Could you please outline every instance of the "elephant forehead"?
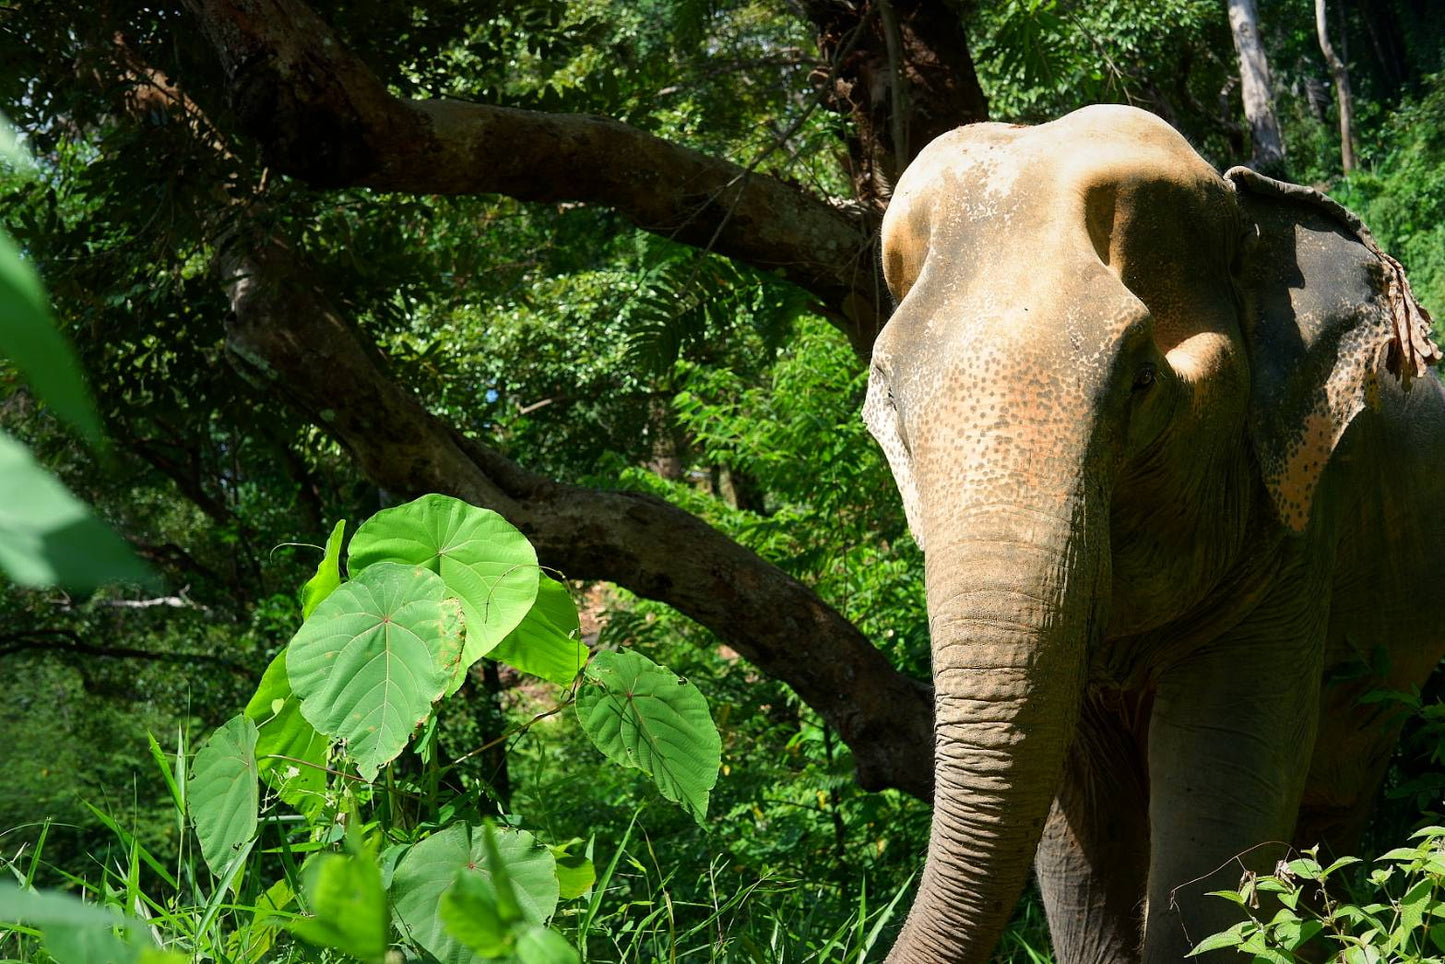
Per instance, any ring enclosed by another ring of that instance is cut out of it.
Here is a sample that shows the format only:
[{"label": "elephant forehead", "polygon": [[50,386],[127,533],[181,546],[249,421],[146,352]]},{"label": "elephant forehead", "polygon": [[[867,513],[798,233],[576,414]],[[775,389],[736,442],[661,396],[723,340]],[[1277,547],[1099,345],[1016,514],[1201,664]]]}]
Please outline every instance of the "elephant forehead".
[{"label": "elephant forehead", "polygon": [[988,123],[968,125],[943,134],[928,145],[902,175],[895,191],[895,201],[934,193],[941,182],[972,184],[981,195],[999,197],[1012,194],[1028,176],[1038,177],[1042,169],[1084,170],[1101,165],[1129,169],[1139,165],[1166,164],[1182,173],[1216,171],[1202,159],[1183,136],[1158,117],[1140,109],[1115,105],[1093,105],[1073,112],[1054,121],[1035,126]]},{"label": "elephant forehead", "polygon": [[884,268],[894,292],[902,296],[943,240],[978,233],[980,224],[989,226],[988,243],[1071,218],[1082,228],[1083,198],[1096,185],[1152,180],[1174,182],[1191,188],[1208,187],[1221,194],[1227,189],[1216,171],[1195,152],[1185,138],[1158,117],[1136,108],[1097,104],[1035,128],[1001,124],[974,124],[943,134],[924,149],[900,178],[883,224]]}]

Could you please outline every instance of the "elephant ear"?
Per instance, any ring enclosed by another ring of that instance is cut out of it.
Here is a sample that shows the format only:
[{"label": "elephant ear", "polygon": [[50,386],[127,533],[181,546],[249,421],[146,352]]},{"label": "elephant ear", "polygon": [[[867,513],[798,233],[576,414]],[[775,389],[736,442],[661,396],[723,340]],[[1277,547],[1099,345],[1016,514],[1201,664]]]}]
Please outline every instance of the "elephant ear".
[{"label": "elephant ear", "polygon": [[1245,309],[1252,368],[1251,433],[1266,485],[1281,518],[1294,532],[1305,529],[1319,480],[1347,426],[1362,409],[1377,405],[1380,378],[1396,378],[1405,390],[1442,357],[1430,337],[1430,316],[1415,300],[1401,265],[1381,250],[1358,217],[1316,190],[1274,180],[1238,166],[1226,172],[1252,234],[1239,278]]}]

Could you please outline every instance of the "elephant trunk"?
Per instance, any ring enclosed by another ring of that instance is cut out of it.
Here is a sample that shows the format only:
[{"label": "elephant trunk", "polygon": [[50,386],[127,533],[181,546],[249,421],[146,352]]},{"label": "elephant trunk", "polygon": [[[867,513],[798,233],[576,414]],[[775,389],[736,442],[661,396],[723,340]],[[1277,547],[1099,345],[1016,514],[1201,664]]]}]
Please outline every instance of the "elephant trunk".
[{"label": "elephant trunk", "polygon": [[1090,638],[1100,626],[1107,534],[1098,498],[1084,499],[1083,472],[1042,494],[1033,486],[1019,486],[1011,497],[1028,505],[989,501],[929,527],[927,578],[936,696],[934,813],[927,862],[913,908],[890,958],[894,963],[987,961],[1019,897],[1060,780],[1082,700]]}]

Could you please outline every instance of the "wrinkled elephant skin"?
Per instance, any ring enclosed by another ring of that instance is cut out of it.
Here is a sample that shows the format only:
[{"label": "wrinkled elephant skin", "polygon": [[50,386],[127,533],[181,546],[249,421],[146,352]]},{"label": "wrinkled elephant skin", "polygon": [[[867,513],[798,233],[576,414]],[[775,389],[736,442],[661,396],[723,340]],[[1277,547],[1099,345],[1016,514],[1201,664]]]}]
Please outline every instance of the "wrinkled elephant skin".
[{"label": "wrinkled elephant skin", "polygon": [[924,547],[936,690],[935,811],[928,858],[914,905],[890,961],[986,962],[1034,864],[1060,961],[1180,961],[1196,941],[1229,923],[1231,906],[1204,893],[1237,884],[1242,867],[1268,872],[1290,842],[1347,850],[1357,844],[1399,725],[1357,703],[1365,691],[1419,685],[1445,651],[1445,633],[1426,607],[1445,556],[1445,392],[1429,367],[1439,358],[1403,273],[1352,215],[1318,193],[1236,169],[1221,177],[1167,123],[1133,108],[1096,106],[1034,128],[981,123],[936,139],[901,177],[884,223],[884,269],[898,307],[876,343],[865,419],[889,457],[915,538]]}]

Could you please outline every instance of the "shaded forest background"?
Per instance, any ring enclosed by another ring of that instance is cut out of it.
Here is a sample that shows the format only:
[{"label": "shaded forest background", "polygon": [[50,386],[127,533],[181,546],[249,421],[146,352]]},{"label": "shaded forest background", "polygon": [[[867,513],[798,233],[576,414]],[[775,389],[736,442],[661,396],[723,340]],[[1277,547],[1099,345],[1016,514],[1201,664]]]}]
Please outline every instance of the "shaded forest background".
[{"label": "shaded forest background", "polygon": [[[38,161],[0,168],[0,218],[44,276],[58,318],[79,350],[113,445],[99,456],[82,447],[9,370],[0,367],[0,421],[109,521],[164,580],[160,590],[117,587],[89,597],[0,586],[0,671],[10,696],[0,708],[0,860],[23,852],[48,820],[44,880],[109,861],[117,838],[99,810],[160,854],[173,853],[179,828],[146,746],[148,732],[167,747],[230,716],[299,624],[296,597],[331,526],[434,489],[493,506],[528,532],[546,563],[572,580],[590,646],[632,646],[693,680],[710,700],[725,750],[708,833],[593,752],[566,713],[532,725],[471,762],[467,790],[552,836],[616,842],[640,811],[622,884],[638,908],[748,890],[741,908],[805,946],[815,928],[870,894],[896,895],[920,864],[928,827],[926,722],[928,647],[920,564],[885,464],[860,422],[868,343],[887,313],[877,289],[873,232],[895,174],[931,135],[968,120],[1043,121],[1091,102],[1133,103],[1164,116],[1220,169],[1250,159],[1254,145],[1223,0],[1017,0],[996,4],[804,0],[605,0],[278,2],[273,34],[235,41],[307,52],[312,10],[353,60],[321,63],[297,93],[221,41],[228,3],[67,5],[0,0],[0,106]],[[1261,0],[1257,12],[1288,179],[1321,187],[1355,210],[1407,269],[1423,304],[1445,317],[1445,13],[1431,0],[1331,0],[1327,21],[1353,93],[1355,170],[1344,176],[1337,90],[1305,0]],[[454,759],[521,727],[556,701],[553,686],[486,664],[443,718],[442,751]],[[1391,841],[1441,804],[1437,726],[1425,715],[1413,724],[1383,801],[1375,838]],[[393,98],[450,98],[504,108],[469,151],[420,155]],[[1003,954],[1047,953],[1036,907],[1025,904]],[[544,129],[542,116],[601,115],[616,125]],[[855,691],[833,694],[823,664],[860,669]],[[688,197],[686,186],[716,176],[716,189]]]}]

